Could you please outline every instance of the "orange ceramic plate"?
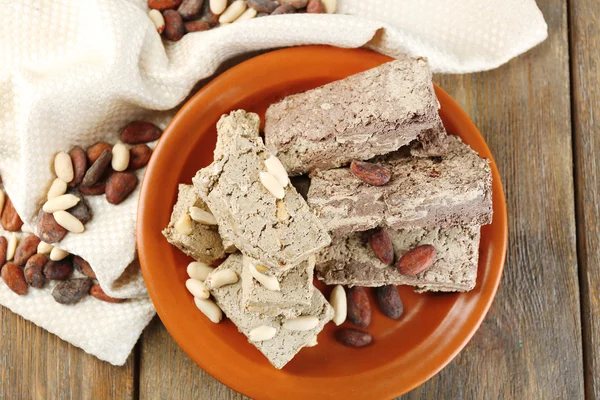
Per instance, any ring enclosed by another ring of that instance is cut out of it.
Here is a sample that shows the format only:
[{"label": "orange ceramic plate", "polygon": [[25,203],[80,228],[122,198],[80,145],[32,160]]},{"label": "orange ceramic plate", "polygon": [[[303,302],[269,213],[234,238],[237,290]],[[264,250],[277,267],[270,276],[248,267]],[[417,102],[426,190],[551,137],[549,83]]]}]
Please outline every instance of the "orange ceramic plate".
[{"label": "orange ceramic plate", "polygon": [[409,391],[430,378],[454,358],[469,340],[479,326],[492,302],[501,278],[507,243],[507,218],[503,190],[498,172],[486,143],[470,119],[444,90],[435,87],[441,106],[440,114],[448,131],[457,134],[483,156],[492,160],[494,217],[492,224],[482,228],[479,268],[476,289],[465,294],[415,294],[411,287],[399,287],[406,312],[399,321],[387,319],[374,307],[374,316],[368,331],[374,336],[374,343],[362,349],[349,349],[333,340],[335,326],[329,323],[318,337],[319,346],[304,349],[282,370],[276,370],[268,362],[229,321],[214,325],[197,309],[184,285],[187,265],[191,260],[169,244],[160,233],[167,226],[179,183],[190,183],[196,171],[210,163],[216,139],[215,124],[221,115],[237,109],[253,110],[262,116],[269,105],[287,95],[303,91],[375,67],[391,59],[367,50],[312,46],[285,49],[264,54],[243,63],[222,74],[198,92],[178,113],[163,135],[153,155],[143,182],[138,213],[138,245],[143,274],[151,297],[162,321],[175,340],[196,363],[221,382],[250,397],[258,399],[349,399],[353,398],[389,399]]}]

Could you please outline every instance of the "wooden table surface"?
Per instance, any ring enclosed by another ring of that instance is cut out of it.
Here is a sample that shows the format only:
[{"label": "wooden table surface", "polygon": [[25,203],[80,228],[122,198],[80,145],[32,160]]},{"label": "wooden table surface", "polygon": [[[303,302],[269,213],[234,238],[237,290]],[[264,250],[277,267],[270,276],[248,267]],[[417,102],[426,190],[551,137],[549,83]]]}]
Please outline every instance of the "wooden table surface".
[{"label": "wooden table surface", "polygon": [[[402,398],[411,399],[593,399],[600,398],[600,170],[595,157],[600,153],[600,137],[597,131],[600,114],[600,47],[598,29],[600,9],[594,0],[538,0],[549,27],[549,37],[543,44],[494,71],[465,75],[437,75],[434,80],[459,102],[484,135],[496,159],[505,189],[509,213],[509,248],[503,280],[489,314],[468,346],[440,374]],[[0,307],[0,399],[237,399],[245,397],[219,383],[194,364],[170,337],[157,318],[147,328],[125,366],[115,367],[100,361]]]}]

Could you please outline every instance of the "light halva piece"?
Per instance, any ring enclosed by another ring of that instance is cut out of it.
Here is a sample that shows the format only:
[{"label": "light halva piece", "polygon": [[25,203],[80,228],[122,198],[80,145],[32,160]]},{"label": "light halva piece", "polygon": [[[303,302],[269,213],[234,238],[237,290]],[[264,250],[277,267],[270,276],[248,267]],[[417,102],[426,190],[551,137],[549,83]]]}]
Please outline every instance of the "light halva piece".
[{"label": "light halva piece", "polygon": [[[302,314],[318,317],[318,324],[312,329],[305,331],[293,331],[286,329],[282,326],[286,319],[282,317],[272,317],[265,314],[250,313],[241,308],[243,278],[236,283],[211,290],[215,301],[226,315],[237,327],[239,331],[248,337],[250,332],[254,329],[261,326],[270,326],[276,328],[277,332],[272,339],[259,342],[251,342],[260,352],[264,354],[272,365],[279,369],[283,368],[301,349],[311,344],[314,338],[333,317],[333,310],[320,291],[314,289],[311,304],[302,310]],[[227,260],[210,274],[226,269],[234,270],[238,275],[242,275],[242,256],[239,252],[227,257]]]},{"label": "light halva piece", "polygon": [[311,208],[320,218],[328,230],[340,234],[366,230],[385,225],[393,229],[410,228],[446,227],[460,225],[485,225],[492,221],[492,202],[491,171],[487,160],[480,158],[478,154],[456,137],[448,136],[448,153],[442,157],[426,158],[413,157],[403,152],[398,152],[377,161],[391,171],[391,180],[385,186],[370,186],[353,175],[348,168],[340,168],[316,173],[312,178],[307,200]]},{"label": "light halva piece", "polygon": [[313,284],[314,268],[314,256],[309,257],[309,260],[302,262],[277,278],[279,282],[280,290],[276,291],[270,290],[265,287],[255,279],[251,275],[248,264],[252,263],[256,266],[257,262],[248,257],[244,256],[242,276],[242,303],[247,311],[262,313],[272,316],[282,315],[287,318],[292,318],[301,314],[306,307],[311,304],[314,288]]},{"label": "light halva piece", "polygon": [[171,219],[167,227],[162,233],[170,243],[178,248],[186,254],[199,261],[210,264],[217,260],[224,258],[226,254],[217,226],[206,225],[198,222],[192,221],[192,233],[189,235],[185,235],[177,231],[174,226],[184,214],[189,213],[190,207],[194,206],[206,211],[210,211],[206,205],[197,195],[194,191],[192,185],[180,184],[179,187],[177,200],[172,212]]},{"label": "light halva piece", "polygon": [[285,197],[279,201],[261,182],[258,173],[266,171],[265,160],[271,156],[260,138],[256,134],[260,123],[256,114],[238,110],[222,117],[217,125],[218,139],[214,162],[209,166],[200,170],[193,179],[195,191],[208,205],[219,224],[219,231],[224,240],[233,243],[241,252],[271,268],[272,273],[281,272],[305,260],[312,254],[330,243],[330,238],[322,223],[310,210],[306,202],[291,184],[285,187]]},{"label": "light halva piece", "polygon": [[431,72],[426,61],[421,58],[407,58],[390,62],[380,66],[299,94],[288,96],[268,108],[265,117],[265,141],[268,148],[274,151],[291,175],[295,175],[334,168],[347,164],[354,159],[365,160],[394,151],[417,140],[424,154],[437,155],[444,153],[444,139],[446,132],[438,114],[439,104],[434,91]]},{"label": "light halva piece", "polygon": [[391,284],[415,286],[418,292],[429,291],[460,292],[469,291],[475,287],[479,254],[480,226],[443,228],[387,230],[393,242],[396,261],[410,250],[420,245],[431,244],[436,248],[437,254],[434,264],[427,270],[414,277],[401,275],[394,264],[389,266],[380,262],[368,244],[369,232],[352,233],[344,237],[334,237],[332,244],[320,252],[317,258],[317,278],[329,285],[340,285],[375,287]]}]

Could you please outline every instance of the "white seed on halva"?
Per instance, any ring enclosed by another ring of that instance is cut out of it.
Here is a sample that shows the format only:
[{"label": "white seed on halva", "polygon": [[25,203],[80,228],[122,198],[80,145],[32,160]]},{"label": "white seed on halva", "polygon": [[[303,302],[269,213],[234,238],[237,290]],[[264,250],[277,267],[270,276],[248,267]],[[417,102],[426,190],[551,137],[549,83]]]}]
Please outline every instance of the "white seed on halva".
[{"label": "white seed on halva", "polygon": [[255,328],[250,331],[248,335],[248,339],[253,342],[265,341],[272,339],[276,335],[277,331],[275,327],[263,325]]},{"label": "white seed on halva", "polygon": [[306,346],[307,347],[313,347],[317,345],[318,345],[317,336],[316,334]]},{"label": "white seed on halva", "polygon": [[207,225],[218,225],[214,215],[209,212],[194,206],[192,206],[189,210],[190,215],[191,219],[197,222]]},{"label": "white seed on halva", "polygon": [[49,258],[53,261],[58,261],[62,260],[68,256],[69,252],[66,251],[57,247],[55,247],[51,250]]},{"label": "white seed on halva", "polygon": [[71,182],[73,180],[74,174],[72,162],[71,157],[67,153],[63,152],[59,152],[55,157],[54,162],[54,167],[56,176],[62,180],[67,183]]},{"label": "white seed on halva", "polygon": [[283,324],[283,328],[294,331],[307,331],[313,329],[318,325],[319,319],[315,316],[311,316],[305,315],[307,316],[300,316],[292,319],[286,320]]},{"label": "white seed on halva", "polygon": [[210,289],[214,289],[222,287],[231,284],[236,283],[239,279],[239,278],[236,272],[231,270],[220,270],[208,276],[205,281],[206,286]]},{"label": "white seed on halva", "polygon": [[53,213],[59,211],[63,211],[73,207],[79,203],[80,198],[72,194],[62,194],[64,195],[57,196],[49,200],[43,205],[42,210],[47,213]]},{"label": "white seed on halva", "polygon": [[81,221],[67,211],[57,211],[52,214],[54,217],[57,223],[70,232],[75,233],[81,233],[85,231],[85,228]]},{"label": "white seed on halva", "polygon": [[210,293],[203,282],[199,280],[190,278],[185,283],[186,287],[191,294],[196,298],[203,299],[207,299],[210,297]]},{"label": "white seed on halva", "polygon": [[344,288],[340,285],[336,285],[332,291],[330,297],[330,303],[334,311],[334,315],[332,319],[336,326],[340,325],[346,320],[347,314],[347,301],[346,294]]},{"label": "white seed on halva", "polygon": [[63,179],[57,178],[52,182],[52,183],[48,191],[47,196],[47,200],[50,200],[65,193],[67,189],[67,183],[62,180]]},{"label": "white seed on halva", "polygon": [[174,227],[177,232],[183,235],[188,236],[192,234],[193,230],[192,221],[188,213],[184,214],[183,214],[175,224]]},{"label": "white seed on halva", "polygon": [[187,273],[189,277],[197,280],[204,281],[211,272],[215,269],[206,264],[201,262],[194,261],[189,263],[187,267]]},{"label": "white seed on halva", "polygon": [[194,302],[197,307],[211,322],[215,323],[219,323],[222,319],[222,311],[216,303],[210,299],[201,299],[194,297]]},{"label": "white seed on halva", "polygon": [[280,291],[281,289],[276,277],[272,276],[268,276],[261,273],[257,270],[255,265],[251,262],[248,262],[248,268],[251,276],[255,279],[267,289],[273,291]]},{"label": "white seed on halva", "polygon": [[283,186],[282,186],[274,175],[268,172],[260,172],[259,177],[260,181],[263,185],[275,198],[279,199],[283,199],[285,195],[285,191]]},{"label": "white seed on halva", "polygon": [[289,183],[289,177],[284,167],[278,158],[274,156],[271,156],[265,160],[264,163],[267,169],[267,171],[275,177],[282,187],[286,187]]}]

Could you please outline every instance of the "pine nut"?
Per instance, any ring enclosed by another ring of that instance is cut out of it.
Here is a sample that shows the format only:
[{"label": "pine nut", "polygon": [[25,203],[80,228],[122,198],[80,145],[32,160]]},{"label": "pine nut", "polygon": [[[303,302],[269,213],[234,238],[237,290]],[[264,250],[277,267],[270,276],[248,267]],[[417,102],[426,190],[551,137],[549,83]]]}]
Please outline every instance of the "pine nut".
[{"label": "pine nut", "polygon": [[250,331],[248,335],[248,339],[253,342],[265,341],[272,339],[276,335],[277,331],[275,327],[263,325],[255,328]]},{"label": "pine nut", "polygon": [[252,277],[269,290],[274,291],[280,291],[281,289],[276,277],[272,276],[268,276],[263,274],[259,272],[253,262],[249,258],[247,262],[247,267]]},{"label": "pine nut", "polygon": [[50,254],[50,253],[54,247],[54,246],[50,244],[43,241],[40,241],[37,248],[37,253],[44,254]]},{"label": "pine nut", "polygon": [[210,289],[214,289],[231,284],[238,282],[239,278],[235,271],[229,270],[221,270],[213,273],[207,277],[205,281],[206,287]]},{"label": "pine nut", "polygon": [[163,16],[161,12],[155,9],[153,9],[149,11],[148,15],[150,19],[154,25],[158,33],[161,35],[165,28],[165,21]]},{"label": "pine nut", "polygon": [[219,18],[219,23],[223,24],[224,23],[230,23],[237,19],[247,9],[247,5],[245,0],[235,0],[221,15]]},{"label": "pine nut", "polygon": [[188,236],[192,234],[193,230],[192,221],[189,215],[189,214],[186,213],[181,216],[179,220],[175,223],[174,227],[177,232],[183,235]]},{"label": "pine nut", "polygon": [[210,297],[210,293],[203,282],[199,280],[193,279],[188,279],[185,284],[188,290],[195,298],[202,299],[207,299]]},{"label": "pine nut", "polygon": [[282,187],[286,187],[289,183],[289,177],[284,167],[278,158],[274,156],[270,156],[269,158],[264,161],[266,167],[268,172],[274,176],[281,185]]},{"label": "pine nut", "polygon": [[194,206],[192,206],[189,210],[190,215],[191,219],[197,222],[207,225],[218,225],[214,215],[209,212]]},{"label": "pine nut", "polygon": [[12,235],[9,237],[7,246],[6,259],[7,261],[11,261],[14,257],[16,250],[18,242],[17,236],[16,236],[15,232],[12,232]]},{"label": "pine nut", "polygon": [[48,191],[47,196],[47,200],[50,200],[65,193],[67,189],[67,183],[60,179],[61,178],[56,178],[52,183]]},{"label": "pine nut", "polygon": [[75,206],[80,202],[80,198],[74,195],[70,194],[64,194],[53,198],[49,200],[43,205],[42,210],[47,213],[53,213],[59,211],[63,211]]},{"label": "pine nut", "polygon": [[69,252],[66,251],[57,247],[55,247],[51,250],[49,258],[53,261],[58,261],[62,260],[68,256]]},{"label": "pine nut", "polygon": [[55,211],[53,215],[57,223],[70,232],[77,233],[81,233],[85,231],[84,225],[74,216],[66,211]]},{"label": "pine nut", "polygon": [[316,334],[311,340],[305,347],[313,347],[317,345],[318,345],[317,336]]},{"label": "pine nut", "polygon": [[247,20],[249,20],[255,18],[257,14],[257,10],[253,8],[249,7],[234,21],[234,23],[241,22]]},{"label": "pine nut", "polygon": [[318,325],[319,319],[315,316],[300,316],[293,319],[286,320],[283,324],[283,328],[294,331],[307,331],[313,329]]},{"label": "pine nut", "polygon": [[55,157],[54,162],[54,167],[56,176],[65,182],[68,183],[72,181],[74,176],[72,161],[70,157],[67,153],[63,152],[59,152]]},{"label": "pine nut", "polygon": [[331,14],[335,13],[337,6],[337,0],[321,0],[322,3],[325,9],[326,13]]},{"label": "pine nut", "polygon": [[187,273],[190,278],[195,279],[202,281],[206,280],[206,277],[215,269],[204,263],[195,261],[188,264],[187,269]]},{"label": "pine nut", "polygon": [[347,301],[346,294],[344,288],[340,285],[336,285],[332,291],[330,297],[330,303],[334,311],[334,315],[332,320],[335,324],[337,326],[341,325],[346,319],[347,315]]},{"label": "pine nut", "polygon": [[227,6],[227,0],[210,0],[209,6],[212,13],[216,15],[219,15],[223,13]]},{"label": "pine nut", "polygon": [[275,198],[280,199],[284,199],[285,193],[283,186],[279,182],[275,176],[268,172],[260,172],[259,175],[260,181],[263,185]]},{"label": "pine nut", "polygon": [[112,156],[111,165],[114,170],[118,172],[121,172],[126,170],[129,164],[130,157],[130,153],[129,149],[124,143],[118,143],[113,146],[112,152]]},{"label": "pine nut", "polygon": [[215,323],[219,323],[222,319],[222,312],[218,305],[209,299],[200,299],[195,297],[194,301],[197,307],[211,322]]}]

